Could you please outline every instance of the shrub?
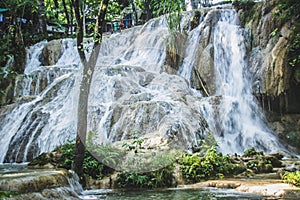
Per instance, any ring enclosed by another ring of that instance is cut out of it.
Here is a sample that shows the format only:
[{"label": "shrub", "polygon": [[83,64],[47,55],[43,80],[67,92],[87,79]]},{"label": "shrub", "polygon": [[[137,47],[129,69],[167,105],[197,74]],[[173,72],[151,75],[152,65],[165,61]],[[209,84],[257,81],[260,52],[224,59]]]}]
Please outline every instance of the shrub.
[{"label": "shrub", "polygon": [[10,198],[19,195],[17,193],[10,191],[0,191],[0,199],[4,198],[3,199],[10,197]]},{"label": "shrub", "polygon": [[[44,153],[32,161],[29,165],[29,166],[33,166],[37,165],[42,166],[48,163],[50,163],[56,167],[59,168],[72,169],[73,159],[74,157],[75,141],[72,141],[58,147],[51,152],[49,153]],[[101,163],[91,155],[89,151],[85,151],[84,161],[83,166],[84,174],[91,177],[95,179],[100,179],[107,174],[112,173],[113,171],[114,170]]]},{"label": "shrub", "polygon": [[254,149],[256,148],[252,148],[254,147],[248,149],[244,152],[243,156],[247,156],[245,157],[249,156],[250,157],[258,155],[263,155],[263,152],[258,152]]},{"label": "shrub", "polygon": [[122,172],[118,174],[117,179],[117,183],[118,187],[123,188],[156,188],[169,187],[173,185],[173,175],[174,165],[172,164],[170,165],[165,167],[154,171],[141,173],[129,172]]},{"label": "shrub", "polygon": [[200,153],[191,154],[193,155],[187,154],[183,154],[179,159],[180,168],[186,181],[189,183],[193,182],[192,183],[200,181],[201,179],[216,178],[222,178],[229,175],[233,174],[236,170],[234,169],[240,166],[231,163],[228,155],[224,156],[216,150],[215,146],[212,147],[210,147],[202,157]]},{"label": "shrub", "polygon": [[295,171],[297,172],[287,172],[283,175],[283,179],[285,183],[292,184],[296,186],[300,186],[300,171]]}]

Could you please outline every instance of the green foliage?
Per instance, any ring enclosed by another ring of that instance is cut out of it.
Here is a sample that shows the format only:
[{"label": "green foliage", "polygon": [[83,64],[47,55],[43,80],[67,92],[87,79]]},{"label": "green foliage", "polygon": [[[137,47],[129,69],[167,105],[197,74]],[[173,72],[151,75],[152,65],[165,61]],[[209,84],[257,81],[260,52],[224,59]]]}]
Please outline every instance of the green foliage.
[{"label": "green foliage", "polygon": [[279,30],[277,29],[279,28],[275,28],[271,33],[270,36],[271,38],[280,37],[281,35]]},{"label": "green foliage", "polygon": [[86,147],[88,151],[89,152],[90,152],[95,156],[97,156],[97,160],[99,160],[105,165],[109,166],[113,166],[117,165],[120,160],[120,158],[122,158],[125,152],[124,151],[114,147],[110,145],[101,145],[93,144],[93,138],[95,135],[95,133],[91,132],[89,132],[87,136]]},{"label": "green foliage", "polygon": [[283,175],[282,179],[283,179],[285,183],[292,184],[296,186],[300,186],[300,171],[295,171],[297,172],[287,172]]},{"label": "green foliage", "polygon": [[246,156],[250,156],[248,157],[259,155],[263,155],[263,152],[258,152],[255,150],[256,149],[252,147],[252,148],[247,149],[244,153],[243,155]]},{"label": "green foliage", "polygon": [[[34,34],[31,33],[34,29],[32,23],[22,24],[17,18],[26,18],[28,23],[30,19],[32,22],[36,22],[37,17],[36,13],[37,7],[37,1],[33,0],[7,0],[5,1],[0,1],[0,8],[8,8],[8,10],[5,14],[6,17],[10,17],[10,24],[7,23],[1,24],[0,35],[0,93],[5,95],[5,91],[8,86],[13,85],[17,73],[23,73],[25,62],[26,53],[24,47],[32,44],[36,42]],[[8,61],[13,60],[12,64],[8,67],[5,67]]]},{"label": "green foliage", "polygon": [[[106,166],[101,163],[96,159],[94,157],[89,151],[85,151],[84,161],[83,166],[83,168],[85,175],[89,176],[96,179],[96,178],[100,179],[105,175],[111,173],[113,170]],[[58,167],[64,168],[67,169],[71,169],[72,167],[73,162],[75,145],[75,141],[73,142],[69,142],[55,149],[54,152],[56,152],[61,155],[58,161]]]},{"label": "green foliage", "polygon": [[[292,39],[291,45],[289,47],[290,60],[289,61],[290,66],[293,67],[300,66],[300,52],[299,54],[300,50],[300,33],[296,33]],[[297,76],[299,75],[295,76],[296,79],[300,78]],[[300,31],[300,28],[299,29]]]},{"label": "green foliage", "polygon": [[250,160],[247,164],[247,168],[252,170],[254,173],[258,173],[271,172],[273,171],[273,167],[270,160],[269,160],[265,158],[259,158],[261,159],[254,160]]},{"label": "green foliage", "polygon": [[2,199],[14,197],[18,195],[17,193],[10,191],[4,191],[0,190],[0,199]]},{"label": "green foliage", "polygon": [[233,0],[233,4],[232,2],[233,6],[234,6],[238,9],[248,10],[252,9],[252,8],[254,5],[255,4],[254,0],[235,0],[234,2]]},{"label": "green foliage", "polygon": [[215,178],[221,178],[229,175],[233,175],[236,170],[235,170],[238,166],[231,163],[228,155],[224,156],[221,153],[217,152],[216,148],[217,147],[213,146],[208,149],[202,157],[200,153],[191,154],[193,155],[187,154],[182,154],[179,160],[180,167],[184,177],[188,182],[197,182],[202,179]]},{"label": "green foliage", "polygon": [[170,33],[170,35],[168,39],[168,49],[170,56],[173,60],[176,60],[177,52],[176,43],[177,45],[176,39],[181,36],[180,35],[181,29],[180,24],[182,16],[182,12],[185,8],[185,6],[184,1],[180,0],[165,0],[161,1],[154,1],[154,6],[153,4],[154,10],[154,14],[159,16],[162,15],[166,14],[168,28]]},{"label": "green foliage", "polygon": [[111,0],[108,6],[108,9],[106,10],[108,10],[105,17],[107,21],[108,20],[111,21],[119,17],[119,18],[121,17],[121,13],[123,8],[120,3],[114,0],[112,2]]},{"label": "green foliage", "polygon": [[[0,35],[0,86],[0,94],[4,95],[5,94],[5,90],[8,86],[8,85],[12,83],[15,78],[18,74],[13,68],[13,62],[15,57],[20,57],[21,52],[18,49],[14,44],[14,30],[12,25],[10,29],[9,28],[8,34]],[[9,63],[8,67],[6,65]]]},{"label": "green foliage", "polygon": [[124,151],[117,148],[113,147],[109,145],[91,145],[93,146],[88,145],[87,148],[87,150],[93,154],[97,159],[98,160],[105,165],[110,166],[116,166],[120,161],[124,154]]},{"label": "green foliage", "polygon": [[181,12],[184,10],[185,10],[185,5],[184,1],[180,0],[163,0],[161,1],[154,1],[154,6],[153,4],[154,10],[155,17],[156,16],[158,16],[166,14],[167,19],[168,23],[168,27],[171,32],[178,31],[180,31],[180,23],[182,16]]},{"label": "green foliage", "polygon": [[291,19],[291,17],[295,17],[298,18],[300,17],[299,13],[300,3],[298,0],[278,0],[277,9],[275,14],[279,17],[283,18],[284,19]]},{"label": "green foliage", "polygon": [[246,157],[251,157],[252,159],[247,162],[247,169],[249,169],[256,173],[272,172],[273,171],[273,167],[271,157],[264,156],[263,152],[257,152],[254,147],[250,148],[245,151],[243,156]]},{"label": "green foliage", "polygon": [[[292,26],[291,25],[291,30],[292,28],[294,34],[289,39],[289,46],[288,44],[289,52],[289,65],[294,68],[299,67],[300,67],[300,33],[299,35],[300,29],[300,16],[299,12],[300,6],[300,1],[296,0],[287,0],[283,1],[278,1],[278,4],[274,13],[277,17],[285,21],[290,21]],[[297,73],[295,73],[294,77],[297,81],[299,78]]]},{"label": "green foliage", "polygon": [[117,179],[117,183],[120,188],[157,188],[168,187],[172,186],[173,179],[173,172],[174,168],[173,164],[170,165],[165,167],[154,171],[141,173],[126,172],[122,172],[118,174]]},{"label": "green foliage", "polygon": [[133,151],[131,150],[135,151],[136,154],[139,150],[140,150],[142,146],[141,146],[144,141],[144,139],[140,139],[138,138],[134,139],[131,143],[126,143],[126,142],[121,146],[124,147],[126,151]]}]

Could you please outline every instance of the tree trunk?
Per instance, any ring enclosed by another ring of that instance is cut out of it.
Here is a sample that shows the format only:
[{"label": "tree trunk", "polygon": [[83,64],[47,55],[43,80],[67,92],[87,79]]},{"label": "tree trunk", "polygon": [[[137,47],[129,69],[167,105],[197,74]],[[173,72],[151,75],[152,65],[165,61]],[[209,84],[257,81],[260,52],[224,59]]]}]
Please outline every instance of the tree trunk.
[{"label": "tree trunk", "polygon": [[70,8],[70,19],[71,27],[70,25],[71,30],[71,34],[73,34],[73,15],[74,17],[73,8],[72,2],[73,1],[69,0]]},{"label": "tree trunk", "polygon": [[58,17],[58,13],[59,5],[58,0],[52,0],[54,1],[55,9],[56,7],[55,14],[55,18],[58,19],[59,15]]},{"label": "tree trunk", "polygon": [[146,12],[147,17],[147,21],[153,18],[153,17],[150,4],[151,4],[150,0],[145,0],[144,5]]},{"label": "tree trunk", "polygon": [[64,9],[65,14],[67,22],[67,27],[66,34],[70,33],[69,32],[70,24],[70,19],[69,14],[65,0],[62,0],[62,2]]},{"label": "tree trunk", "polygon": [[85,183],[83,176],[83,166],[85,146],[87,127],[88,99],[92,77],[99,53],[102,40],[103,28],[104,20],[109,0],[102,0],[101,5],[99,9],[98,16],[95,28],[95,38],[93,49],[90,57],[88,61],[83,51],[82,52],[83,46],[83,17],[81,13],[80,8],[79,0],[73,0],[73,4],[75,11],[75,15],[77,23],[77,47],[83,67],[83,76],[80,87],[80,91],[78,109],[77,135],[76,139],[76,143],[73,168],[80,178],[82,184],[84,185]]},{"label": "tree trunk", "polygon": [[42,34],[46,35],[47,33],[47,27],[45,7],[44,0],[39,0],[38,5],[39,20],[39,24],[38,31],[41,35]]}]

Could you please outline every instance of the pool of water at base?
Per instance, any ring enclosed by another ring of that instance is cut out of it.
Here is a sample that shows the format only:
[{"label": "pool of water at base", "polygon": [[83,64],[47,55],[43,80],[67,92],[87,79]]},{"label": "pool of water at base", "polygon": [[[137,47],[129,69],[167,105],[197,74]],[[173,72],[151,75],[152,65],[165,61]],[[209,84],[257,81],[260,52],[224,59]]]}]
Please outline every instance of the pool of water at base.
[{"label": "pool of water at base", "polygon": [[98,190],[92,190],[84,191],[81,198],[85,200],[103,200],[101,199],[110,200],[269,200],[273,200],[278,199],[273,197],[267,197],[260,195],[253,194],[247,193],[237,192],[232,189],[214,189],[210,188],[192,189],[181,189],[175,188],[177,189],[153,190],[142,190],[144,189],[136,190],[108,190],[104,189]]}]

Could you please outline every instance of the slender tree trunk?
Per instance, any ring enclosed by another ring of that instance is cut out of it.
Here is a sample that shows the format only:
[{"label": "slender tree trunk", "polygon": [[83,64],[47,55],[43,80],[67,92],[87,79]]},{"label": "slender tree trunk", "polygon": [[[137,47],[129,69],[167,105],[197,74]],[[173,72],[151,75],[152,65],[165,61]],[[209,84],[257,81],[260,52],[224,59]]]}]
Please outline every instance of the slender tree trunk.
[{"label": "slender tree trunk", "polygon": [[74,17],[73,9],[73,5],[71,0],[69,0],[70,10],[70,16],[71,30],[71,34],[73,34],[73,15]]},{"label": "slender tree trunk", "polygon": [[65,0],[62,0],[62,2],[64,9],[65,14],[67,22],[67,29],[66,33],[68,34],[69,33],[70,23],[70,19],[69,14]]},{"label": "slender tree trunk", "polygon": [[81,183],[85,184],[83,176],[83,166],[85,146],[87,129],[88,98],[90,89],[90,86],[94,70],[98,57],[102,40],[104,20],[106,13],[109,0],[102,0],[101,5],[99,9],[98,16],[95,28],[95,33],[94,44],[92,52],[88,62],[83,51],[83,16],[80,12],[80,7],[79,0],[73,0],[73,3],[75,11],[75,15],[77,23],[77,46],[80,57],[83,67],[83,76],[80,87],[80,91],[78,109],[77,135],[76,140],[76,144],[73,169],[78,174],[81,179]]},{"label": "slender tree trunk", "polygon": [[45,13],[46,15],[45,8],[44,0],[39,0],[38,3],[39,20],[39,26],[38,31],[41,35],[42,34],[46,35],[47,33],[47,25],[46,18]]},{"label": "slender tree trunk", "polygon": [[145,0],[144,5],[146,10],[147,20],[147,21],[153,18],[153,17],[150,5],[150,0]]},{"label": "slender tree trunk", "polygon": [[53,0],[56,10],[55,11],[55,16],[57,20],[59,18],[58,13],[59,5],[58,0]]}]

